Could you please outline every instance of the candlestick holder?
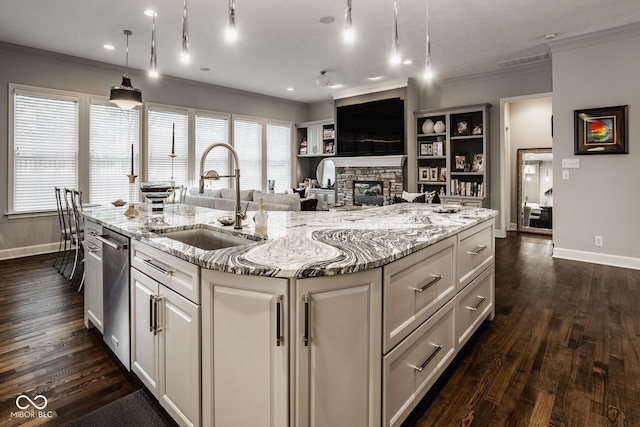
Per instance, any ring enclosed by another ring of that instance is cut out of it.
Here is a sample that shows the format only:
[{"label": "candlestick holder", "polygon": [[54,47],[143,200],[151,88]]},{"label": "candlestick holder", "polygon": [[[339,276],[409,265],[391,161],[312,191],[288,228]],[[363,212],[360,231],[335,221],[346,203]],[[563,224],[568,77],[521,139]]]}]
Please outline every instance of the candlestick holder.
[{"label": "candlestick holder", "polygon": [[174,160],[177,155],[172,151],[169,155],[169,156],[171,160],[171,176],[170,180],[172,193],[171,203],[175,203],[175,190],[174,169]]},{"label": "candlestick holder", "polygon": [[140,214],[135,208],[134,203],[136,192],[136,187],[135,183],[136,181],[137,175],[130,174],[132,175],[128,175],[129,181],[129,204],[128,208],[124,213],[125,216],[132,218]]}]

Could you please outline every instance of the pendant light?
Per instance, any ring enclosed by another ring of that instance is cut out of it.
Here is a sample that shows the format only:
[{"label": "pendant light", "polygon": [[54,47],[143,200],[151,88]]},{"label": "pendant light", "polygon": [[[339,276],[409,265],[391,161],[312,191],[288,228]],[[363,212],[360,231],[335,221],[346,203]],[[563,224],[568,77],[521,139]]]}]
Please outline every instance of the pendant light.
[{"label": "pendant light", "polygon": [[227,41],[234,41],[238,38],[235,19],[235,0],[229,0],[228,23],[226,33],[226,37]]},{"label": "pendant light", "polygon": [[151,51],[150,64],[149,73],[148,73],[150,77],[158,77],[157,64],[156,41],[156,19],[157,13],[154,11],[146,11],[144,12],[152,17],[152,30]]},{"label": "pendant light", "polygon": [[347,0],[347,3],[345,15],[345,23],[344,38],[346,42],[353,42],[355,38],[355,34],[352,25],[352,0]]},{"label": "pendant light", "polygon": [[129,30],[124,30],[123,32],[126,36],[126,66],[121,85],[112,87],[110,94],[110,102],[114,103],[122,109],[127,110],[131,109],[142,104],[142,94],[140,89],[134,88],[128,75],[128,54],[129,50],[128,45],[129,36],[133,33]]},{"label": "pendant light", "polygon": [[401,58],[399,50],[398,25],[397,20],[398,16],[397,7],[397,2],[398,1],[394,0],[393,4],[394,8],[394,19],[392,31],[392,51],[390,59],[391,64],[396,65],[401,62]]},{"label": "pendant light", "polygon": [[187,9],[187,0],[184,0],[183,5],[183,9],[182,32],[182,46],[181,59],[182,63],[188,63],[190,59],[189,46],[188,24]]},{"label": "pendant light", "polygon": [[431,61],[430,33],[429,30],[429,17],[430,19],[429,10],[429,0],[427,0],[426,5],[427,5],[426,24],[426,45],[425,62],[425,66],[424,79],[428,81],[433,80],[433,73]]}]

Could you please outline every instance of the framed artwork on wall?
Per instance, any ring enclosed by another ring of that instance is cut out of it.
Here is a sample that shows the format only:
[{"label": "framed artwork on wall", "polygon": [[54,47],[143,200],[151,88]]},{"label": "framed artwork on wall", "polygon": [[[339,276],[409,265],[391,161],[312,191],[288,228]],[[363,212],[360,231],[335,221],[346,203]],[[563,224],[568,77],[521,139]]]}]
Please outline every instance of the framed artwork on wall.
[{"label": "framed artwork on wall", "polygon": [[574,125],[575,131],[574,154],[628,154],[628,130],[627,117],[628,105],[614,107],[598,108],[579,110],[574,110]]}]

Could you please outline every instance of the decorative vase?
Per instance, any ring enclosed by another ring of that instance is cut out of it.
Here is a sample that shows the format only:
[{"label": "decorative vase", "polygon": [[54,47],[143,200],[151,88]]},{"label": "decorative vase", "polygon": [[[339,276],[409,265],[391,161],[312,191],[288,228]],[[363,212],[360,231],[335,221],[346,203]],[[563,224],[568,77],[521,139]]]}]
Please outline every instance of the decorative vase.
[{"label": "decorative vase", "polygon": [[434,124],[432,120],[428,119],[423,123],[422,128],[422,130],[423,134],[427,134],[435,132],[434,131]]},{"label": "decorative vase", "polygon": [[445,132],[445,126],[444,122],[440,121],[437,121],[433,127],[434,132],[438,133],[442,133]]}]

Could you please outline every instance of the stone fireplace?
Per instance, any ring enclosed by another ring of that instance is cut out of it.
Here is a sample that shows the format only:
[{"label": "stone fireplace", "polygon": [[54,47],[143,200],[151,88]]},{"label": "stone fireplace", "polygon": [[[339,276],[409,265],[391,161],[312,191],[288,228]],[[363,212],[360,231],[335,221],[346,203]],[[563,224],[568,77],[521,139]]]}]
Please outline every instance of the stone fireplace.
[{"label": "stone fireplace", "polygon": [[355,182],[380,182],[382,187],[383,205],[391,204],[394,196],[400,196],[404,187],[404,171],[403,166],[406,156],[367,156],[365,157],[344,157],[332,159],[336,166],[336,201],[344,203],[346,205],[355,205],[354,194]]}]

